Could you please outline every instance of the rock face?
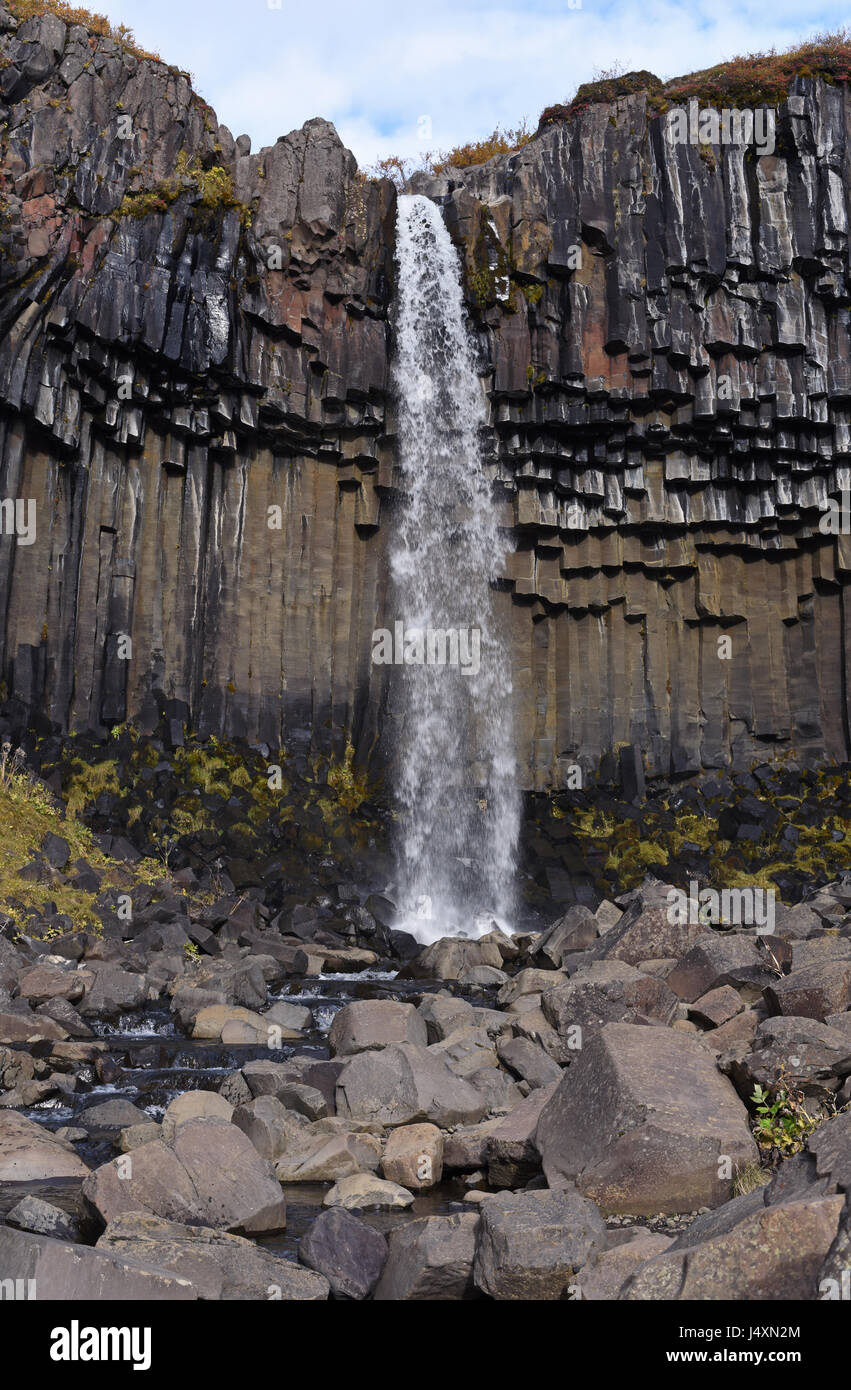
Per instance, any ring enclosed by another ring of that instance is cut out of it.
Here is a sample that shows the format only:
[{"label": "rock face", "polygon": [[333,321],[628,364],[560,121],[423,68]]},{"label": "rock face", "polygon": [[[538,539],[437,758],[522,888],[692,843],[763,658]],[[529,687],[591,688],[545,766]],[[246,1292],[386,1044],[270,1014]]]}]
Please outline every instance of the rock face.
[{"label": "rock face", "polygon": [[[385,616],[386,550],[394,489],[394,421],[387,407],[395,192],[390,182],[365,179],[327,121],[314,120],[254,155],[193,92],[185,75],[49,14],[18,23],[0,2],[0,159],[0,451],[3,497],[34,503],[34,535],[0,535],[0,673],[21,724],[35,710],[64,730],[154,719],[159,709],[200,731],[281,743],[301,733],[316,746],[354,744],[360,760],[382,764],[395,740],[387,671],[371,663],[371,634]],[[468,305],[481,343],[492,423],[487,454],[501,520],[515,541],[497,597],[510,637],[520,780],[529,788],[564,784],[570,764],[592,765],[624,743],[630,779],[748,761],[779,741],[804,755],[849,756],[847,721],[835,693],[848,680],[843,598],[851,566],[849,537],[820,532],[823,505],[849,483],[848,89],[801,77],[779,110],[777,152],[679,145],[639,91],[547,127],[518,153],[420,185],[440,202],[463,257]],[[718,635],[729,636],[736,661],[718,660]]]},{"label": "rock face", "polygon": [[725,1167],[718,1159],[725,1155],[734,1171],[757,1159],[756,1147],[749,1130],[747,1113],[729,1081],[718,1073],[713,1055],[693,1037],[667,1028],[613,1023],[593,1033],[540,1114],[535,1140],[549,1185],[572,1181],[606,1213],[624,1212],[637,1215],[696,1210],[703,1205],[716,1206],[729,1197],[730,1179],[720,1177]]}]

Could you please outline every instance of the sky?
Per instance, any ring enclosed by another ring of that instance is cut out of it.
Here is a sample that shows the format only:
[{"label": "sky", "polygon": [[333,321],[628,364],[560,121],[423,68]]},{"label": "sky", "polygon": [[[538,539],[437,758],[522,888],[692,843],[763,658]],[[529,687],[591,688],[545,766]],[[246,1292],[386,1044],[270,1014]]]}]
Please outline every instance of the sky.
[{"label": "sky", "polygon": [[462,0],[322,0],[314,5],[301,0],[89,0],[89,7],[133,28],[138,43],[194,75],[194,85],[234,135],[249,134],[255,151],[317,115],[331,120],[364,169],[390,154],[409,158],[486,137],[496,126],[515,128],[525,119],[533,129],[544,106],[570,99],[579,84],[617,63],[621,71],[648,68],[664,80],[745,53],[788,45],[842,25],[850,16],[846,0],[695,0],[691,4],[668,0]]}]

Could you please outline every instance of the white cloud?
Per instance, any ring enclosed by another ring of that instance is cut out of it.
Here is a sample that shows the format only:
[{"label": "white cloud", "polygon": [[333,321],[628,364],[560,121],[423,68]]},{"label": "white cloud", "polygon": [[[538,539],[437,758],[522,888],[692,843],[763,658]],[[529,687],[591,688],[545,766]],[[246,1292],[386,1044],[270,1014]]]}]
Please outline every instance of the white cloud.
[{"label": "white cloud", "polygon": [[99,0],[112,20],[134,26],[140,42],[194,72],[199,89],[234,134],[249,133],[256,149],[318,114],[331,119],[363,165],[393,152],[412,157],[423,150],[416,123],[421,114],[432,116],[434,149],[485,136],[497,125],[514,127],[525,117],[534,125],[543,107],[567,98],[600,67],[647,68],[664,78],[695,70],[738,54],[775,45],[780,49],[818,29],[837,28],[844,20],[847,8],[836,0],[822,0],[804,13],[798,0],[716,0],[696,0],[686,7],[681,0],[582,0],[582,9],[568,9],[567,0],[505,0],[497,7],[475,0],[395,0],[324,0],[320,7],[284,0],[281,10],[269,10],[265,0],[180,0]]}]

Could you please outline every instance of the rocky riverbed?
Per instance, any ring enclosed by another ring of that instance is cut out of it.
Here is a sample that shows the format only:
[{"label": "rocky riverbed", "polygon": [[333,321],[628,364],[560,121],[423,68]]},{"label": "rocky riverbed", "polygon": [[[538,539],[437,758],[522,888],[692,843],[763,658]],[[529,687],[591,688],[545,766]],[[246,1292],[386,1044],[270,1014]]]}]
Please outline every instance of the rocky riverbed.
[{"label": "rocky riverbed", "polygon": [[[58,894],[78,891],[88,869],[102,923],[81,930],[51,903],[4,916],[0,940],[0,1276],[34,1281],[38,1298],[496,1300],[816,1299],[835,1296],[851,1257],[851,1109],[851,877],[802,888],[795,906],[777,902],[771,932],[705,917],[679,921],[660,870],[626,893],[570,907],[542,929],[439,941],[426,948],[394,928],[391,898],[327,860],[321,887],[305,853],[302,897],[263,881],[237,889],[227,872],[188,865],[143,877],[146,861],[127,839],[101,835],[96,866],[71,857],[78,824],[57,799],[58,826],[33,847],[28,876]],[[773,1103],[785,1092],[796,1140],[757,1144],[755,1089],[762,1086]],[[33,780],[22,797],[51,796],[46,784]]]}]

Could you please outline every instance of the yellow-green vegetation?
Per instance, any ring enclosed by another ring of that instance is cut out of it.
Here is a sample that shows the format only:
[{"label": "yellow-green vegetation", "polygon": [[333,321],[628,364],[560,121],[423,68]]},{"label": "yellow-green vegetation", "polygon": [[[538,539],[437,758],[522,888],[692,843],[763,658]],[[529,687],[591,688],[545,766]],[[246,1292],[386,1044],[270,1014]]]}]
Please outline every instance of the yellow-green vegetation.
[{"label": "yellow-green vegetation", "polygon": [[[778,824],[758,842],[732,842],[721,837],[717,817],[669,809],[668,798],[644,807],[640,821],[595,810],[578,811],[551,803],[551,817],[568,825],[581,851],[598,861],[603,872],[598,885],[602,892],[626,891],[637,886],[654,866],[666,867],[677,861],[685,846],[694,845],[707,861],[709,883],[720,888],[758,887],[778,893],[777,874],[799,873],[810,879],[831,880],[851,862],[851,807],[841,815],[832,803],[814,825],[807,824],[820,802],[834,803],[837,786],[845,781],[844,772],[824,769],[816,775],[813,784],[800,788],[803,795],[763,796],[769,806],[779,799],[784,803]],[[796,829],[799,842],[793,846],[780,839],[786,824]]]},{"label": "yellow-green vegetation", "polygon": [[140,218],[165,211],[183,194],[198,195],[202,206],[208,209],[238,208],[244,221],[250,216],[250,210],[236,199],[232,175],[220,165],[204,168],[198,156],[190,160],[186,152],[182,149],[178,155],[174,174],[167,178],[159,180],[149,187],[125,194],[116,215]]},{"label": "yellow-green vegetation", "polygon": [[76,758],[71,764],[71,776],[65,792],[65,798],[68,811],[71,816],[78,816],[85,806],[94,802],[102,792],[119,792],[120,788],[117,773],[118,765],[116,759],[109,759],[93,764]]},{"label": "yellow-green vegetation", "polygon": [[[376,828],[362,808],[380,790],[355,763],[355,748],[348,742],[341,757],[310,756],[307,771],[294,778],[287,774],[288,755],[283,749],[263,757],[255,750],[211,738],[201,742],[190,734],[185,743],[168,757],[172,769],[166,774],[170,795],[163,797],[151,779],[151,770],[160,759],[157,750],[129,726],[120,730],[111,745],[83,747],[69,739],[60,766],[64,796],[75,814],[92,815],[99,795],[106,790],[113,795],[112,817],[129,830],[141,831],[155,858],[141,867],[140,877],[161,877],[170,867],[173,852],[181,839],[188,843],[199,837],[208,849],[226,833],[231,852],[247,859],[263,859],[275,845],[288,844],[301,850],[330,852],[344,838],[348,846],[365,850]],[[228,802],[228,816],[223,822],[222,803]]]},{"label": "yellow-green vegetation", "polygon": [[31,781],[25,773],[17,772],[0,784],[0,909],[16,919],[22,906],[43,911],[48,902],[55,902],[57,911],[67,915],[75,928],[100,931],[101,921],[94,907],[96,894],[65,884],[35,883],[21,877],[21,871],[33,858],[47,834],[51,832],[64,838],[70,846],[72,861],[82,858],[101,876],[105,886],[129,887],[135,879],[130,870],[104,856],[89,829],[70,811],[66,814],[40,782]]},{"label": "yellow-green vegetation", "polygon": [[351,743],[347,741],[343,763],[333,763],[329,768],[327,778],[328,783],[337,793],[337,800],[349,812],[356,811],[367,800],[369,793],[368,779],[365,773],[354,768],[355,749]]}]

